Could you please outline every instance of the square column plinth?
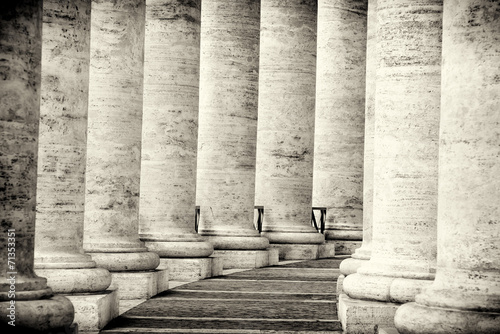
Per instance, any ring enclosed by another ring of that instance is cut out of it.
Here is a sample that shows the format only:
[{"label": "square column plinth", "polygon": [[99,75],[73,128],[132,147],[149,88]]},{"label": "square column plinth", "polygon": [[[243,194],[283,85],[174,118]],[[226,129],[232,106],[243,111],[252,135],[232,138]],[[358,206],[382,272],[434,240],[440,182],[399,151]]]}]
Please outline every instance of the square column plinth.
[{"label": "square column plinth", "polygon": [[112,272],[112,282],[110,286],[111,289],[118,289],[118,296],[120,300],[146,300],[168,289],[169,275],[168,270],[152,270],[154,271],[138,272]]},{"label": "square column plinth", "polygon": [[279,249],[279,260],[309,260],[323,258],[330,258],[335,256],[335,243],[325,243],[323,244],[272,244],[271,247]]},{"label": "square column plinth", "polygon": [[248,269],[259,268],[264,267],[269,265],[270,255],[269,250],[215,250],[212,256],[219,257],[223,259],[223,269]]},{"label": "square column plinth", "polygon": [[119,300],[117,290],[107,290],[102,293],[94,294],[65,295],[73,304],[75,312],[74,322],[73,323],[78,325],[78,331],[82,333],[97,333],[108,324],[108,323],[119,315]]},{"label": "square column plinth", "polygon": [[218,257],[208,257],[204,258],[161,258],[158,269],[169,269],[169,279],[172,281],[194,281],[212,277],[221,276],[223,273],[223,259]]},{"label": "square column plinth", "polygon": [[337,255],[350,255],[354,253],[356,249],[361,247],[362,243],[362,241],[345,240],[336,240],[334,241],[335,247],[335,251]]},{"label": "square column plinth", "polygon": [[398,308],[401,304],[382,302],[368,301],[349,298],[346,294],[339,295],[338,310],[338,316],[343,328],[344,334],[357,334],[376,333],[376,328],[385,327],[389,328],[394,327],[394,316]]}]

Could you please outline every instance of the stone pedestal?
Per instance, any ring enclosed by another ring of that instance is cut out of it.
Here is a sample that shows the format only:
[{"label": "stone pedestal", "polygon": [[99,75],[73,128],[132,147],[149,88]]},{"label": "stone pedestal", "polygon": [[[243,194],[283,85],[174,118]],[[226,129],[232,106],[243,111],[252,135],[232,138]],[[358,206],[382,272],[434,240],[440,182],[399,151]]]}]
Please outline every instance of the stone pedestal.
[{"label": "stone pedestal", "polygon": [[193,281],[211,277],[219,276],[223,274],[223,268],[222,259],[217,257],[208,257],[206,258],[161,258],[158,269],[169,269],[169,279],[173,281]]},{"label": "stone pedestal", "polygon": [[37,200],[35,251],[35,267],[37,274],[46,277],[54,292],[63,293],[79,293],[103,291],[111,284],[111,274],[105,269],[96,267],[90,256],[83,253],[83,242],[85,170],[90,49],[90,0],[76,0],[69,3],[56,0],[44,1],[42,60],[43,71],[41,85],[41,94]]},{"label": "stone pedestal", "polygon": [[169,270],[152,270],[154,271],[132,272],[112,272],[112,281],[110,289],[117,289],[119,300],[127,300],[148,299],[168,289],[169,275]]},{"label": "stone pedestal", "polygon": [[346,0],[319,0],[318,7],[316,89],[316,105],[315,112],[313,193],[312,202],[314,207],[327,207],[325,226],[325,240],[340,241],[347,246],[337,248],[337,254],[350,254],[354,251],[352,242],[361,241],[362,237],[363,177],[363,147],[364,137],[366,28],[367,0],[350,1]]},{"label": "stone pedestal", "polygon": [[[159,265],[159,255],[148,251],[139,237],[139,198],[143,79],[143,52],[145,5],[144,0],[92,1],[91,30],[91,48],[88,126],[88,138],[86,186],[84,225],[84,250],[89,253],[98,266],[105,268],[112,272],[131,271],[151,271]],[[121,288],[126,290],[137,282],[129,281]]]},{"label": "stone pedestal", "polygon": [[441,334],[447,333],[482,334],[498,333],[500,329],[500,231],[499,227],[500,171],[499,151],[500,139],[500,80],[500,54],[498,48],[500,3],[482,0],[478,1],[453,1],[445,2],[443,14],[443,52],[439,170],[438,241],[437,274],[433,284],[416,297],[416,302],[403,305],[396,314],[395,323],[400,333],[412,333]]},{"label": "stone pedestal", "polygon": [[362,245],[352,253],[352,257],[341,262],[340,266],[340,270],[345,276],[356,272],[358,268],[369,260],[371,256],[372,233],[373,217],[373,190],[374,168],[374,137],[375,119],[374,110],[375,104],[376,82],[377,57],[376,52],[377,43],[376,39],[377,19],[376,9],[377,5],[377,0],[368,0],[367,21],[366,68],[365,92],[364,147],[363,172],[363,232]]},{"label": "stone pedestal", "polygon": [[316,24],[317,2],[293,0],[285,2],[276,0],[262,0],[261,20],[259,84],[259,116],[257,146],[256,204],[264,206],[265,215],[262,233],[272,244],[322,244],[325,237],[310,225],[311,218],[313,174],[314,124],[316,53]]},{"label": "stone pedestal", "polygon": [[383,302],[368,301],[350,298],[344,294],[339,294],[338,311],[338,317],[342,324],[343,334],[366,334],[377,333],[377,329],[381,326],[388,327],[394,327],[394,316],[400,304]]},{"label": "stone pedestal", "polygon": [[413,300],[423,287],[430,284],[435,275],[438,158],[438,140],[440,96],[441,32],[441,15],[442,5],[431,0],[418,1],[418,11],[414,10],[415,1],[401,1],[396,4],[391,1],[377,0],[378,27],[377,32],[377,57],[379,66],[377,70],[375,114],[373,228],[372,254],[369,261],[357,270],[356,274],[349,275],[344,279],[343,289],[350,298],[402,303]]},{"label": "stone pedestal", "polygon": [[144,100],[142,138],[142,151],[140,205],[140,235],[149,250],[156,253],[163,258],[207,258],[213,251],[213,246],[195,232],[195,198],[198,125],[199,52],[200,36],[200,0],[193,1],[167,0],[147,0],[146,5],[146,14],[144,68]]},{"label": "stone pedestal", "polygon": [[205,0],[202,7],[201,30],[200,108],[199,125],[197,185],[196,201],[200,208],[200,218],[199,233],[207,237],[216,250],[230,250],[247,251],[265,250],[269,245],[268,240],[261,237],[254,227],[255,161],[255,152],[257,132],[258,69],[259,63],[259,33],[260,1],[252,0]]},{"label": "stone pedestal", "polygon": [[61,296],[52,296],[52,290],[47,286],[45,278],[39,277],[34,273],[34,244],[36,200],[39,119],[40,113],[40,99],[42,35],[42,18],[43,14],[42,1],[21,0],[1,3],[0,8],[0,55],[1,62],[0,75],[0,139],[2,150],[0,157],[0,173],[2,188],[0,192],[0,220],[2,224],[0,239],[0,250],[3,255],[0,264],[2,279],[0,283],[0,323],[10,331],[30,332],[36,330],[48,331],[71,325],[74,315],[74,309],[69,300]]},{"label": "stone pedestal", "polygon": [[213,255],[222,258],[223,264],[223,269],[248,269],[265,267],[269,265],[270,254],[268,250],[215,250]]},{"label": "stone pedestal", "polygon": [[67,295],[67,297],[75,307],[75,316],[74,323],[78,324],[78,330],[81,332],[97,332],[103,328],[113,319],[119,315],[119,303],[118,292],[115,290],[107,290],[101,293],[94,293],[75,295]]}]

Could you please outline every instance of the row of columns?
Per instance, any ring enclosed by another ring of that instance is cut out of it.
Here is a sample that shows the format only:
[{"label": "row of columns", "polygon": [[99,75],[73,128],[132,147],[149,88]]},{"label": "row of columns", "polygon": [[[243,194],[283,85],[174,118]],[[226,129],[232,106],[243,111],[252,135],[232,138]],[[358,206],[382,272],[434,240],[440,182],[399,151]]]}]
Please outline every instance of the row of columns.
[{"label": "row of columns", "polygon": [[[363,246],[349,259],[341,263],[341,271],[348,276],[344,279],[342,288],[345,295],[340,297],[339,312],[346,333],[371,333],[375,330],[386,333],[382,328],[395,326],[400,333],[497,333],[500,326],[500,263],[498,217],[499,183],[497,175],[499,168],[499,76],[500,3],[485,1],[415,1],[400,1],[377,0],[369,2],[368,13],[367,74],[365,126],[364,237]],[[364,315],[356,316],[361,309]]]},{"label": "row of columns", "polygon": [[[161,263],[160,258],[207,258],[216,250],[266,250],[270,243],[316,245],[324,243],[324,236],[310,226],[313,191],[314,123],[316,72],[316,1],[242,1],[209,1],[145,0],[97,1],[24,0],[13,4],[2,4],[1,13],[3,77],[2,86],[2,172],[6,187],[2,195],[4,231],[0,248],[7,254],[9,230],[15,230],[17,325],[42,330],[70,325],[73,320],[74,308],[67,298],[52,295],[52,291],[65,294],[74,302],[74,294],[103,293],[112,285],[112,274],[126,272],[151,272]],[[266,217],[262,235],[254,229],[253,220],[254,204],[264,204]],[[1,282],[2,309],[10,304],[9,290],[13,285]],[[199,234],[194,231],[194,208],[197,203],[202,208]],[[9,262],[2,258],[2,271],[9,274]],[[30,305],[41,304],[38,311]]]}]

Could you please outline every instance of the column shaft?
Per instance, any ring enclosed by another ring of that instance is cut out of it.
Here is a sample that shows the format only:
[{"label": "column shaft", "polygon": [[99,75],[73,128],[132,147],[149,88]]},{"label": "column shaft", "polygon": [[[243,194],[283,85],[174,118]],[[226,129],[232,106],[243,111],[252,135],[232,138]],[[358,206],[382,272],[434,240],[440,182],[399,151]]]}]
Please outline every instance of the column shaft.
[{"label": "column shaft", "polygon": [[68,293],[99,291],[104,290],[111,284],[111,276],[107,270],[96,267],[90,256],[83,253],[83,240],[85,172],[90,48],[90,18],[91,0],[76,0],[70,1],[44,0],[41,98],[39,148],[35,250],[35,266],[37,273],[47,278],[54,291]]},{"label": "column shaft", "polygon": [[142,106],[145,0],[94,0],[92,4],[91,31],[91,49],[88,130],[87,174],[86,181],[84,248],[99,265],[111,271],[153,269],[160,263],[157,254],[149,253],[139,238],[139,193],[141,145]]},{"label": "column shaft", "polygon": [[[350,1],[342,0],[335,1],[327,0],[319,0],[318,5],[318,30],[316,96],[314,150],[313,197],[313,207],[327,207],[325,239],[335,241],[346,246],[362,240],[363,172],[363,154],[365,95],[366,22],[367,0]],[[348,247],[343,253],[351,254]]]},{"label": "column shaft", "polygon": [[40,106],[40,84],[43,1],[34,0],[5,1],[0,4],[0,81],[0,188],[0,219],[2,227],[0,241],[2,281],[0,285],[0,303],[2,328],[12,325],[12,329],[28,332],[35,330],[47,330],[70,325],[73,320],[74,312],[71,302],[63,297],[52,297],[52,290],[47,286],[45,278],[39,277],[34,273],[34,247],[38,137]]},{"label": "column shaft", "polygon": [[269,244],[268,240],[260,237],[253,224],[255,192],[255,163],[257,128],[260,1],[252,0],[238,1],[207,0],[202,3],[201,42],[200,103],[200,118],[198,152],[197,203],[200,207],[200,233],[209,237],[215,249],[266,249]]},{"label": "column shaft", "polygon": [[259,95],[259,114],[257,150],[256,205],[264,205],[264,216],[263,235],[269,239],[271,243],[290,243],[317,244],[324,242],[324,236],[318,233],[311,225],[314,124],[316,56],[316,27],[317,1],[297,1],[262,0]]},{"label": "column shaft", "polygon": [[148,249],[157,253],[162,257],[207,257],[213,252],[213,247],[195,232],[196,164],[197,152],[200,42],[200,19],[201,1],[161,0],[147,0],[146,5],[145,58],[144,71],[144,101],[140,204],[140,225],[141,239],[146,242]]},{"label": "column shaft", "polygon": [[396,314],[395,322],[400,333],[441,333],[488,334],[498,333],[500,328],[500,231],[499,227],[500,207],[500,160],[500,67],[500,3],[489,1],[463,1],[454,0],[445,2],[443,13],[443,45],[442,86],[439,169],[438,250],[436,278],[432,285],[416,298],[416,302],[403,305]]},{"label": "column shaft", "polygon": [[374,113],[375,105],[375,91],[377,62],[376,53],[376,44],[377,15],[376,10],[377,4],[377,0],[369,0],[367,11],[367,32],[366,55],[366,85],[365,92],[364,147],[363,170],[363,223],[362,246],[353,252],[352,257],[341,262],[340,269],[345,276],[356,272],[359,267],[369,259],[371,255],[373,215],[373,202],[374,156],[373,152],[374,148],[374,137],[375,117]]},{"label": "column shaft", "polygon": [[373,228],[373,247],[370,261],[357,270],[357,274],[346,276],[343,288],[352,298],[402,302],[414,299],[415,294],[434,278],[436,249],[438,139],[440,92],[441,31],[442,2],[437,0],[405,1],[378,0],[377,5],[378,26],[377,33],[377,55],[378,63],[376,87],[375,116]]}]

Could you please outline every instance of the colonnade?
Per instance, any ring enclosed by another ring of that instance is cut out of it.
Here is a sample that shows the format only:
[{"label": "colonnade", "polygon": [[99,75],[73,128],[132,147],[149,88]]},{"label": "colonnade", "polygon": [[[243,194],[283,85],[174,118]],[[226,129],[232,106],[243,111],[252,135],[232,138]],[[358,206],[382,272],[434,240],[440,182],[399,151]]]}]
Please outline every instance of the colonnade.
[{"label": "colonnade", "polygon": [[[499,119],[500,97],[500,5],[498,1],[387,0],[331,1],[227,0],[71,0],[24,0],[0,4],[0,97],[2,205],[2,269],[7,281],[0,284],[1,309],[10,311],[1,323],[13,321],[20,327],[53,330],[77,322],[83,331],[100,329],[117,314],[119,301],[145,299],[168,288],[169,281],[215,276],[224,268],[268,266],[280,259],[312,259],[340,254],[354,254],[341,263],[339,314],[345,333],[371,333],[395,326],[400,333],[497,333],[500,326],[500,263],[498,222],[500,197]],[[326,207],[325,234],[319,233],[311,224],[311,207]],[[254,206],[264,206],[263,231],[254,229]],[[200,211],[198,232],[194,225],[196,205]]]}]

